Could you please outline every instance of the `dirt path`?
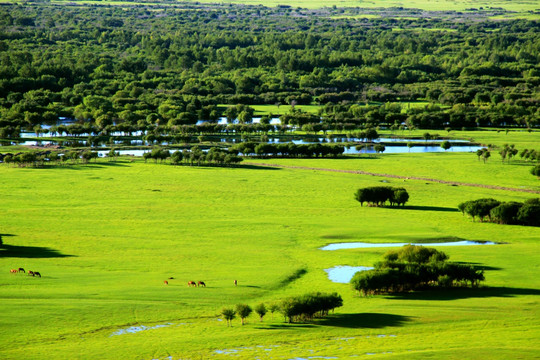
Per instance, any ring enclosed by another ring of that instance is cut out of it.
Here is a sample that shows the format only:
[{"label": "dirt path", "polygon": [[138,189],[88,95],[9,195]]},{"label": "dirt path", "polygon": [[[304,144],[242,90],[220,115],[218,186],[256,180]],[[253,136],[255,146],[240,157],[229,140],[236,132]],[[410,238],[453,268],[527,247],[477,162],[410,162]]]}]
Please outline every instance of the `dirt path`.
[{"label": "dirt path", "polygon": [[249,165],[271,167],[285,168],[296,169],[309,170],[322,171],[335,172],[356,174],[374,176],[391,178],[402,179],[406,179],[426,181],[452,185],[484,188],[500,190],[532,193],[536,194],[540,194],[540,191],[529,189],[515,188],[490,185],[479,184],[449,181],[421,177],[409,176],[404,176],[389,174],[376,173],[354,170],[346,170],[323,168],[305,167],[263,163],[254,163],[250,162]]}]

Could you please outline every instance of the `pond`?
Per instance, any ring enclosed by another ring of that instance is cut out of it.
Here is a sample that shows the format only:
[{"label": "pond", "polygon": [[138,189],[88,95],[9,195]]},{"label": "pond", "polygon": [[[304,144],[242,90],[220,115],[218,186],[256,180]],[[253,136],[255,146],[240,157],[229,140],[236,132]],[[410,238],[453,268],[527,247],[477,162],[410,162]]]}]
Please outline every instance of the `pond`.
[{"label": "pond", "polygon": [[153,326],[147,326],[143,325],[137,326],[133,326],[128,328],[120,329],[111,334],[111,336],[121,335],[135,333],[142,331],[150,330],[155,329],[172,326],[174,324],[170,323],[166,323],[166,324],[157,325]]},{"label": "pond", "polygon": [[337,243],[329,244],[319,249],[329,251],[346,249],[367,248],[397,247],[402,247],[406,245],[424,246],[428,247],[447,246],[460,246],[483,245],[495,245],[498,243],[487,241],[483,242],[479,241],[472,241],[465,240],[461,241],[446,242],[432,243],[369,243],[359,242],[341,243]]},{"label": "pond", "polygon": [[[439,146],[413,146],[411,149],[406,146],[395,146],[389,145],[385,147],[384,154],[391,153],[425,153],[442,152],[446,151]],[[376,152],[372,145],[367,147],[363,147],[361,150],[357,150],[356,147],[345,147],[344,154],[375,154]],[[475,152],[483,147],[477,146],[453,146],[453,147],[445,152]]]},{"label": "pond", "polygon": [[336,266],[332,268],[326,269],[325,268],[325,272],[327,272],[329,280],[333,282],[340,283],[349,283],[352,278],[356,272],[370,270],[374,269],[373,267],[359,266]]}]

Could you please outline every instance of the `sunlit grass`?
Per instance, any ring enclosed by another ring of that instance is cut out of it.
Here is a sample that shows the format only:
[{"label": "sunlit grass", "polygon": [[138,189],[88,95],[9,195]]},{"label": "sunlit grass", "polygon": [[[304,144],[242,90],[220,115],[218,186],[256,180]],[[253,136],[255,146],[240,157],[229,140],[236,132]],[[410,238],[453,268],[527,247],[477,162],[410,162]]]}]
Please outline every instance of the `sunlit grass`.
[{"label": "sunlit grass", "polygon": [[[295,169],[180,167],[124,161],[61,168],[25,169],[0,165],[0,179],[3,213],[1,231],[7,249],[1,251],[0,294],[3,310],[0,316],[0,355],[3,359],[82,358],[147,359],[229,357],[214,350],[234,349],[240,358],[290,358],[302,356],[350,356],[389,352],[403,356],[449,358],[464,348],[472,349],[468,358],[501,358],[511,353],[524,357],[540,354],[535,340],[539,333],[538,300],[533,289],[538,289],[539,229],[473,222],[454,209],[459,202],[482,197],[521,201],[534,194],[329,172]],[[487,293],[480,290],[392,299],[384,296],[358,298],[348,285],[329,282],[323,269],[338,265],[371,266],[386,249],[352,250],[331,252],[318,250],[328,243],[344,241],[411,241],[446,237],[504,242],[508,245],[443,248],[454,260],[488,265],[486,285],[496,289]],[[270,160],[277,163],[328,168],[372,170],[388,173],[463,179],[474,182],[534,188],[536,179],[517,166],[478,162],[473,154],[404,155],[344,160]],[[279,314],[267,315],[262,323],[253,315],[243,328],[236,319],[231,329],[218,319],[221,308],[242,302],[254,305],[316,290],[341,293],[345,303],[330,319],[310,324],[286,325]],[[411,195],[410,208],[402,210],[362,207],[352,198],[357,187],[380,185],[383,179],[393,186],[405,186]],[[112,333],[136,325],[152,326],[169,323],[173,325],[117,336]],[[17,266],[42,272],[42,279],[8,273]],[[188,288],[188,280],[205,280],[208,288]],[[282,282],[303,267],[307,273],[291,283]],[[162,282],[170,277],[168,286]]]}]

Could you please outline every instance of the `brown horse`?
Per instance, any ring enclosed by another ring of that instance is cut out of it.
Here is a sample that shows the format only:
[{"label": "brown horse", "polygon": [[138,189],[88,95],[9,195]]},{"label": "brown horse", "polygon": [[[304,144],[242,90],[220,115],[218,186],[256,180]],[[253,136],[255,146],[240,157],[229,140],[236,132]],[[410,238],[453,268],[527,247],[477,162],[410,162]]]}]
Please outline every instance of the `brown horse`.
[{"label": "brown horse", "polygon": [[237,280],[234,280],[234,285],[237,286]]},{"label": "brown horse", "polygon": [[168,285],[168,281],[166,279],[164,282],[165,285]]},{"label": "brown horse", "polygon": [[29,276],[35,276],[33,271],[29,270],[27,274]]},{"label": "brown horse", "polygon": [[16,269],[12,269],[11,268],[10,273],[18,273],[18,270]]},{"label": "brown horse", "polygon": [[22,272],[25,273],[25,269],[24,268],[20,268],[19,267],[18,272]]},{"label": "brown horse", "polygon": [[198,281],[198,282],[197,286],[201,286],[206,287],[206,284],[202,281]]},{"label": "brown horse", "polygon": [[188,283],[188,287],[192,287],[190,286],[196,287],[197,285],[197,283],[193,281],[189,281]]}]

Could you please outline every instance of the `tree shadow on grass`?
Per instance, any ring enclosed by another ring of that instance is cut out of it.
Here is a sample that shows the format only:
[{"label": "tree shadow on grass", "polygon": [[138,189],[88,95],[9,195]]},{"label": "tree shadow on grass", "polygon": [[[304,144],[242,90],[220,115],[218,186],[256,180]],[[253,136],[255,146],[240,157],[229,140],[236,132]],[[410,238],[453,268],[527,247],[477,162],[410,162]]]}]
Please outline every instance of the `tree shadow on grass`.
[{"label": "tree shadow on grass", "polygon": [[354,313],[350,314],[338,314],[329,316],[329,317],[318,320],[317,324],[324,326],[329,326],[347,328],[367,328],[376,329],[380,328],[402,326],[407,322],[412,321],[411,317],[399,315],[382,313]]},{"label": "tree shadow on grass", "polygon": [[256,326],[257,329],[271,330],[298,329],[299,329],[313,328],[317,326],[313,324],[297,323],[284,323],[280,324],[272,324]]},{"label": "tree shadow on grass", "polygon": [[463,262],[452,262],[455,263],[463,265],[471,265],[475,270],[492,271],[502,270],[502,268],[498,267],[494,267],[481,264],[482,263]]},{"label": "tree shadow on grass", "polygon": [[10,257],[15,258],[53,258],[72,257],[76,255],[63,254],[58,251],[57,250],[45,247],[25,246],[8,245],[4,244],[4,245],[0,247],[0,258],[6,258]]},{"label": "tree shadow on grass", "polygon": [[474,298],[486,298],[491,297],[510,298],[525,295],[531,295],[540,296],[540,289],[520,288],[498,287],[481,287],[479,288],[457,288],[442,290],[420,291],[405,293],[385,295],[385,298],[389,299],[412,300],[428,300],[443,301],[463,299]]},{"label": "tree shadow on grass", "polygon": [[456,208],[446,207],[423,206],[413,206],[408,205],[404,206],[401,206],[393,207],[393,209],[411,210],[424,211],[431,211],[450,212],[455,212],[460,211]]},{"label": "tree shadow on grass", "polygon": [[351,314],[337,314],[331,315],[325,318],[315,320],[312,324],[300,323],[288,323],[263,325],[256,327],[260,329],[299,329],[312,328],[318,326],[325,326],[345,328],[362,328],[375,329],[387,327],[403,326],[407,322],[412,321],[411,317],[399,315],[379,313],[353,313]]}]

